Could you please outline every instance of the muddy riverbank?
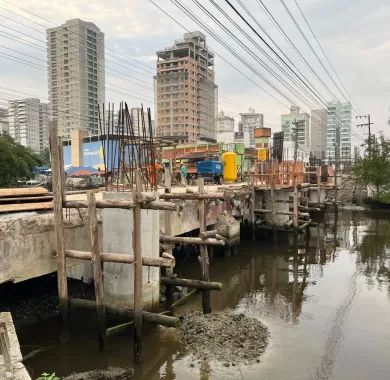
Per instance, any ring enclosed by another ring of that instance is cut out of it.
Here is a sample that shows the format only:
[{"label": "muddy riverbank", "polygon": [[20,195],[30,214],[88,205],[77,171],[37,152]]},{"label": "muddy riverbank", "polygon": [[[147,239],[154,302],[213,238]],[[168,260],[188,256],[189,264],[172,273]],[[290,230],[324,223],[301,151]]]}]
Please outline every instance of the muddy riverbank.
[{"label": "muddy riverbank", "polygon": [[269,335],[268,330],[259,320],[246,317],[243,313],[237,314],[230,312],[220,312],[204,315],[199,310],[185,315],[179,328],[180,332],[180,339],[194,359],[207,360],[216,360],[222,363],[226,367],[260,362],[260,357],[264,352],[268,343]]}]

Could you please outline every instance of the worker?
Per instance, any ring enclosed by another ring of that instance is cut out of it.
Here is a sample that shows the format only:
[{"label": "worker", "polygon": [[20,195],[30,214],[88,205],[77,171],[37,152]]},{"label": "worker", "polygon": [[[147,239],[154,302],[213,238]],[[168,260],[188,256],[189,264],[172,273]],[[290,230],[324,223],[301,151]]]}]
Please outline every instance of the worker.
[{"label": "worker", "polygon": [[187,186],[187,169],[184,163],[181,164],[180,175],[181,179],[181,183],[183,186]]}]

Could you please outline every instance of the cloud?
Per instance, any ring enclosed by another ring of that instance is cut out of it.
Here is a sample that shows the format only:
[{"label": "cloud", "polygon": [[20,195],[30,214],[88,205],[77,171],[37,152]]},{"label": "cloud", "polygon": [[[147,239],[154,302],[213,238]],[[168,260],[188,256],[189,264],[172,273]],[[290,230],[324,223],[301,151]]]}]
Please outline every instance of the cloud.
[{"label": "cloud", "polygon": [[[370,111],[379,131],[385,127],[390,106],[388,64],[390,45],[388,31],[388,21],[390,17],[390,3],[386,0],[359,1],[355,0],[297,0],[336,69],[355,101],[365,113]],[[184,30],[146,0],[84,1],[69,0],[58,3],[47,0],[29,0],[28,10],[52,22],[48,22],[12,7],[9,2],[17,6],[27,9],[26,1],[7,0],[0,3],[0,15],[7,15],[6,8],[49,26],[61,24],[67,19],[78,18],[93,22],[104,32],[108,48],[126,56],[134,57],[154,67],[155,62],[155,51],[173,44],[174,40],[180,38]],[[215,70],[220,95],[238,103],[229,109],[226,103],[222,108],[236,116],[241,108],[253,107],[265,114],[265,120],[278,124],[280,115],[287,110],[217,56]],[[47,87],[45,74],[34,69],[1,59],[0,82],[19,90],[27,90],[47,98]],[[244,0],[245,4],[256,18],[300,70],[326,98],[331,98],[327,91],[295,53],[255,0]],[[336,90],[278,1],[263,0],[314,69],[336,94]],[[209,21],[190,1],[183,1],[205,22],[213,27],[240,54],[268,79],[273,77],[267,72],[214,24]],[[216,51],[260,85],[275,93],[251,71],[225,51],[211,36],[207,36],[208,44]],[[191,30],[200,29],[167,0],[155,0],[157,4]],[[109,78],[110,82],[129,90],[145,92],[150,98],[150,92],[123,79]],[[285,1],[315,47],[315,42],[303,22],[293,0]],[[242,35],[208,2],[208,11],[218,15],[219,20],[242,39]],[[116,68],[152,86],[152,79],[131,72],[130,68]],[[250,29],[230,11],[228,12],[256,42],[260,42]],[[41,56],[38,52],[12,41],[15,49]],[[116,102],[123,100],[123,96],[107,90],[107,99]],[[41,39],[45,36],[32,32],[26,26],[20,25],[16,28]],[[260,54],[255,45],[245,41],[256,54]],[[13,15],[26,25],[39,26]],[[214,0],[221,6],[228,10],[224,0]],[[130,103],[139,104],[139,99],[129,97]],[[0,44],[11,42],[0,35]],[[106,51],[108,58],[113,52]],[[282,92],[289,94],[285,87]],[[149,103],[153,107],[153,98]]]}]

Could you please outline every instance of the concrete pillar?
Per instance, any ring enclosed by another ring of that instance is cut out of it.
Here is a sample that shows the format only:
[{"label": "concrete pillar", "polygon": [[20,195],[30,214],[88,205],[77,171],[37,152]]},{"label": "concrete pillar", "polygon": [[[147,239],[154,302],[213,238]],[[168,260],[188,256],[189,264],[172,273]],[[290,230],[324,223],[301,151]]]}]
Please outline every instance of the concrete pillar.
[{"label": "concrete pillar", "polygon": [[[283,200],[287,202],[289,199],[289,189],[280,189],[275,191],[276,211],[277,212],[276,217],[275,224],[278,226],[283,226],[289,219],[289,215],[283,215],[277,213],[279,212],[289,212],[289,203],[282,203],[277,201]],[[265,209],[272,210],[271,197],[271,191],[269,190],[264,191],[265,197]],[[271,224],[272,220],[272,214],[268,212],[265,216],[266,222]]]},{"label": "concrete pillar", "polygon": [[79,129],[74,129],[70,131],[71,147],[71,160],[72,166],[76,167],[83,166],[83,139],[87,137],[88,136],[88,132],[87,130]]},{"label": "concrete pillar", "polygon": [[[121,209],[103,209],[103,247],[102,252],[118,253],[122,254],[133,255],[133,218],[132,211]],[[104,292],[105,302],[119,306],[133,308],[134,286],[134,265],[114,263],[104,263]],[[159,257],[159,234],[160,230],[159,215],[159,211],[151,210],[142,210],[141,215],[141,244],[142,256]],[[159,304],[159,268],[143,266],[143,287],[142,300],[144,309],[152,309]],[[120,193],[107,192],[103,193],[103,200],[132,200],[132,193]]]}]

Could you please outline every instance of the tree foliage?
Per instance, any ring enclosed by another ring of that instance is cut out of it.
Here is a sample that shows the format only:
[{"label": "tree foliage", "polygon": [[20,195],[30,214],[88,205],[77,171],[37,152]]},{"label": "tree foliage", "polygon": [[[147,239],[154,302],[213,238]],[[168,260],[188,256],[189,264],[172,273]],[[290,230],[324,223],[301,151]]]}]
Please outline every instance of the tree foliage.
[{"label": "tree foliage", "polygon": [[378,140],[372,141],[370,153],[368,152],[368,148],[365,156],[357,160],[353,168],[352,174],[357,183],[370,188],[375,198],[380,198],[390,190],[390,141],[381,136]]},{"label": "tree foliage", "polygon": [[18,180],[25,180],[32,177],[32,169],[36,166],[41,164],[42,162],[38,156],[31,150],[17,143],[7,134],[0,135],[0,187],[9,187],[17,185]]}]

